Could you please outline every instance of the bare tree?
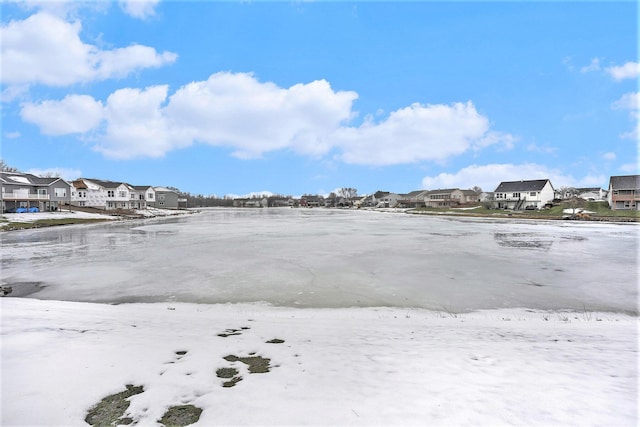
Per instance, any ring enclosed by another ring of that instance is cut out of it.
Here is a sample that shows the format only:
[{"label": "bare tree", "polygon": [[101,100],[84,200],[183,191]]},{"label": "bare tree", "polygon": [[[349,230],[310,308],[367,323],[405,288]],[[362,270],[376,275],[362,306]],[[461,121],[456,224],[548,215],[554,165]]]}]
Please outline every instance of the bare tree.
[{"label": "bare tree", "polygon": [[581,198],[576,196],[572,196],[572,197],[568,199],[563,202],[563,205],[572,210],[572,217],[575,217],[579,210],[585,206],[586,202],[585,200]]},{"label": "bare tree", "polygon": [[357,197],[357,189],[353,188],[340,188],[342,189],[338,190],[338,195],[348,200],[349,200],[354,197]]},{"label": "bare tree", "polygon": [[18,172],[17,168],[9,166],[3,159],[0,159],[0,171],[5,172]]},{"label": "bare tree", "polygon": [[475,186],[470,189],[475,192],[479,197],[483,192],[482,188],[478,186]]}]

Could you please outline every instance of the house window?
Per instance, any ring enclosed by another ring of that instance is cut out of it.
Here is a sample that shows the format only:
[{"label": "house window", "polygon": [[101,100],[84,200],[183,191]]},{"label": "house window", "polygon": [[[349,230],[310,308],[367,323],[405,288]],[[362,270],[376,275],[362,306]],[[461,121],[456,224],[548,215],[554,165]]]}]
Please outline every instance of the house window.
[{"label": "house window", "polygon": [[107,193],[107,197],[111,198],[115,197],[115,191],[111,190],[108,190]]},{"label": "house window", "polygon": [[114,203],[112,202],[107,202],[107,206],[110,208],[113,208],[114,207]]},{"label": "house window", "polygon": [[159,198],[160,201],[164,201],[165,198],[164,195],[160,195]]},{"label": "house window", "polygon": [[82,198],[86,198],[87,196],[87,195],[86,191],[79,191],[78,194],[79,197]]},{"label": "house window", "polygon": [[164,202],[162,201],[160,201],[159,204],[159,206],[164,206]]},{"label": "house window", "polygon": [[66,189],[64,188],[55,188],[54,191],[55,196],[58,197],[66,197]]},{"label": "house window", "polygon": [[147,194],[147,198],[150,200],[153,200],[154,198],[154,194],[150,192],[150,193]]},{"label": "house window", "polygon": [[520,193],[512,193],[512,198],[520,198]]},{"label": "house window", "polygon": [[126,198],[126,192],[124,191],[119,191],[119,193],[118,193],[120,198]]},{"label": "house window", "polygon": [[80,207],[84,207],[85,206],[85,202],[84,201],[80,201],[79,204]]},{"label": "house window", "polygon": [[38,196],[46,196],[47,194],[47,190],[45,189],[37,189],[37,192]]},{"label": "house window", "polygon": [[536,196],[536,192],[531,192],[528,194],[532,197],[535,197]]}]

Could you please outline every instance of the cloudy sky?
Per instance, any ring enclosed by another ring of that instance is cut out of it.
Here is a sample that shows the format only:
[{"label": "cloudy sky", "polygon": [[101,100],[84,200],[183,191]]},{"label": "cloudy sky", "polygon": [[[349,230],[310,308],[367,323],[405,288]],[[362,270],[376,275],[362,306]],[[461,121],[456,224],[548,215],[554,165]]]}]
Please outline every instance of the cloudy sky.
[{"label": "cloudy sky", "polygon": [[58,173],[65,178],[90,177],[128,182],[135,185],[170,185],[192,193],[225,195],[265,190],[281,194],[326,193],[340,187],[356,187],[361,195],[379,190],[399,192],[449,187],[494,189],[503,180],[550,178],[555,186],[607,186],[610,175],[638,174],[638,79],[637,2],[405,2],[242,2],[178,1],[62,2],[4,2],[1,7],[2,160],[22,171]]}]

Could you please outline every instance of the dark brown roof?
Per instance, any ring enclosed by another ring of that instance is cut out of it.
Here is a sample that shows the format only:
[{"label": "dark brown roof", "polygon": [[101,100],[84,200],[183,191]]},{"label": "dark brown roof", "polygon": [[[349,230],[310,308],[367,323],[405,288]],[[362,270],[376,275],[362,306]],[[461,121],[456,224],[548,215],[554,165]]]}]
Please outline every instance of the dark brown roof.
[{"label": "dark brown roof", "polygon": [[626,176],[611,176],[610,181],[609,188],[612,190],[631,190],[640,189],[640,175],[630,175]]}]

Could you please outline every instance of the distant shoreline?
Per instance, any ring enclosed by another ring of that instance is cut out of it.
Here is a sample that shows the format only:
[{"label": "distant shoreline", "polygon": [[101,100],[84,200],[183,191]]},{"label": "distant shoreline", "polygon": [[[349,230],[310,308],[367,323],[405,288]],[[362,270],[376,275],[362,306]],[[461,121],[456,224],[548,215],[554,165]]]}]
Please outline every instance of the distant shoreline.
[{"label": "distant shoreline", "polygon": [[[89,214],[77,212],[49,212],[22,214],[3,214],[0,218],[0,232],[5,232],[68,225],[91,224],[112,221],[125,221],[180,216],[197,213],[206,208],[193,208],[186,210],[177,210],[157,209],[144,213],[135,213],[130,215],[118,214]],[[473,212],[473,209],[458,209],[436,210],[409,208],[405,209],[389,208],[363,208],[359,211],[364,211],[384,213],[402,213],[412,215],[425,215],[429,216],[458,218],[462,217],[469,218],[478,218],[512,220],[565,221],[578,222],[600,222],[630,224],[640,223],[640,218],[631,216],[609,216],[595,215],[578,218],[569,218],[565,215],[561,216],[533,214],[522,212]],[[222,207],[218,209],[256,209],[248,208]],[[331,209],[329,208],[314,208],[318,209]],[[277,208],[263,208],[267,209],[279,209]]]}]

